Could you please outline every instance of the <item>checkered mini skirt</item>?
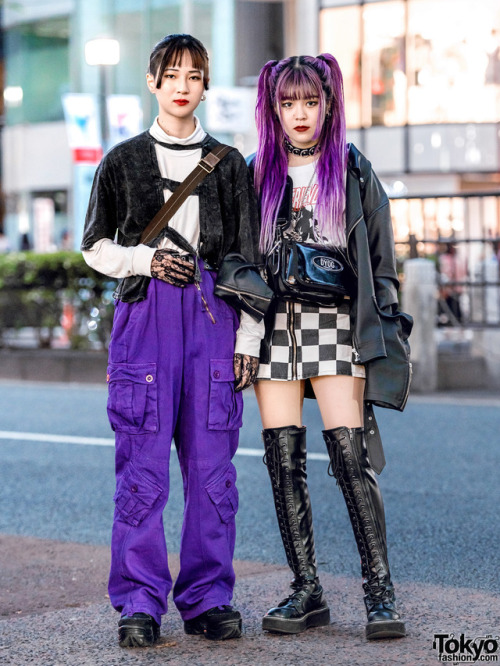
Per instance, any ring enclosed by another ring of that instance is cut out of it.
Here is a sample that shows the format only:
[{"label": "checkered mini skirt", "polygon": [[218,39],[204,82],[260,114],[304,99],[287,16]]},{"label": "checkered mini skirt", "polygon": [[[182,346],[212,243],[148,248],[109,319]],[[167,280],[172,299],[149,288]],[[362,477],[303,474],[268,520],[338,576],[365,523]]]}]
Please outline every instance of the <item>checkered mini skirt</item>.
[{"label": "checkered mini skirt", "polygon": [[278,301],[275,326],[271,340],[270,363],[259,365],[258,379],[268,379],[285,381],[307,379],[327,375],[345,375],[365,378],[365,369],[363,365],[354,365],[353,360],[353,352],[349,310],[349,302],[344,301],[339,307],[325,307],[290,301]]}]

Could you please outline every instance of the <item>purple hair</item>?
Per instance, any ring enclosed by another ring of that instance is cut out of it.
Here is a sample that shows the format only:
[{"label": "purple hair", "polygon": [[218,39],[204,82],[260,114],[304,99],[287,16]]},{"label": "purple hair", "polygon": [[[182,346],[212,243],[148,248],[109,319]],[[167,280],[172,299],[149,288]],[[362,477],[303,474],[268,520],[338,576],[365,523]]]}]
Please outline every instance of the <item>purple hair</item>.
[{"label": "purple hair", "polygon": [[331,54],[322,54],[316,58],[309,56],[297,56],[278,61],[269,61],[261,71],[258,83],[256,114],[258,145],[255,162],[255,187],[260,200],[262,222],[261,226],[260,247],[263,252],[269,251],[274,241],[277,215],[286,184],[288,161],[284,141],[285,135],[280,122],[281,107],[280,102],[284,99],[307,99],[317,96],[319,103],[318,122],[314,138],[318,140],[319,155],[317,168],[319,189],[316,209],[319,234],[328,239],[331,245],[339,245],[344,242],[345,234],[343,215],[345,204],[345,193],[344,176],[347,158],[345,113],[344,109],[343,78],[337,61]]}]

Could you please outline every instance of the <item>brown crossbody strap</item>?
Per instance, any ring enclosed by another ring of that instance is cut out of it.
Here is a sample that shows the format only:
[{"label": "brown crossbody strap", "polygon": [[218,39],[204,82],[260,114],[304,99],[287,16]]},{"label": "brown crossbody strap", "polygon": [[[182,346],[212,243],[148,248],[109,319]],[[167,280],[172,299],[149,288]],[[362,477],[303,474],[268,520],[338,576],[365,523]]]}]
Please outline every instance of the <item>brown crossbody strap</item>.
[{"label": "brown crossbody strap", "polygon": [[212,172],[216,166],[232,148],[231,146],[220,144],[213,149],[210,153],[200,160],[195,168],[177,188],[154,217],[142,233],[140,243],[146,244],[155,239],[191,193],[204,178],[208,174]]}]

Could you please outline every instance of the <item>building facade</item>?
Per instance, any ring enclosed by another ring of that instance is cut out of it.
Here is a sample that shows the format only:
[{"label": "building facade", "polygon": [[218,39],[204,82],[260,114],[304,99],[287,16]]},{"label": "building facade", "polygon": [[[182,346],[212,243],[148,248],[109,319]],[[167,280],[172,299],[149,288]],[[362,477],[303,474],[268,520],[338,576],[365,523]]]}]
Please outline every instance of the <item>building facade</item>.
[{"label": "building facade", "polygon": [[[498,198],[483,196],[479,203],[468,201],[481,209],[479,227],[468,230],[469,218],[479,218],[464,209],[464,200],[451,197],[474,191],[484,194],[500,188],[499,170],[500,70],[500,4],[495,0],[290,0],[265,2],[258,0],[54,0],[20,0],[4,3],[3,17],[4,89],[4,121],[2,133],[2,188],[6,204],[2,226],[12,249],[28,246],[44,251],[63,246],[78,247],[85,205],[96,164],[71,150],[63,105],[65,95],[91,95],[102,106],[102,96],[119,95],[139,100],[143,127],[147,127],[155,115],[155,102],[145,86],[145,71],[151,47],[168,32],[191,32],[207,45],[211,61],[211,92],[199,115],[208,130],[247,153],[255,148],[253,113],[256,77],[266,60],[295,54],[328,51],[337,56],[344,73],[349,139],[368,155],[392,196],[402,198],[393,205],[400,254],[408,252],[408,238],[459,237],[461,233],[500,236]],[[107,36],[120,42],[120,62],[103,70],[86,63],[84,53],[87,41]],[[432,252],[430,244],[419,249]],[[439,201],[446,194],[446,206]]]},{"label": "building facade", "polygon": [[[165,34],[184,32],[195,34],[208,48],[211,66],[211,95],[207,104],[200,107],[199,114],[204,125],[224,141],[233,142],[243,150],[249,149],[254,139],[253,117],[255,80],[262,63],[284,54],[285,2],[249,2],[237,0],[69,0],[15,0],[6,0],[2,14],[4,81],[4,109],[2,129],[2,190],[5,202],[5,213],[0,224],[12,251],[28,247],[46,252],[61,247],[78,248],[86,203],[98,156],[97,151],[75,151],[68,136],[68,119],[63,102],[68,95],[80,95],[72,121],[90,128],[88,95],[95,97],[95,109],[104,105],[103,95],[138,100],[142,118],[138,131],[150,125],[156,113],[156,103],[146,87],[145,75],[151,49]],[[119,63],[104,69],[86,63],[85,44],[97,38],[111,38],[119,42]],[[239,112],[237,120],[229,113],[233,104]]]}]

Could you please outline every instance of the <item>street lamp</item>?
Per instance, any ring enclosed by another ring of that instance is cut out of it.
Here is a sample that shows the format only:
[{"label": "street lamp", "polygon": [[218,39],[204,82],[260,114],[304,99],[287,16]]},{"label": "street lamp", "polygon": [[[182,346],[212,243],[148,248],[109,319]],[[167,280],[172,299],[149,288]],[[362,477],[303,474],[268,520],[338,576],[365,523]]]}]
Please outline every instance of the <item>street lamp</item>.
[{"label": "street lamp", "polygon": [[96,38],[85,43],[85,60],[88,65],[99,67],[99,83],[100,115],[103,150],[106,150],[109,140],[109,125],[107,119],[106,106],[106,102],[109,91],[109,67],[118,64],[120,59],[120,48],[119,43],[116,39],[102,38]]}]

